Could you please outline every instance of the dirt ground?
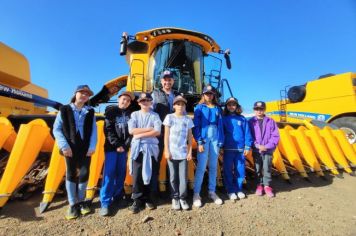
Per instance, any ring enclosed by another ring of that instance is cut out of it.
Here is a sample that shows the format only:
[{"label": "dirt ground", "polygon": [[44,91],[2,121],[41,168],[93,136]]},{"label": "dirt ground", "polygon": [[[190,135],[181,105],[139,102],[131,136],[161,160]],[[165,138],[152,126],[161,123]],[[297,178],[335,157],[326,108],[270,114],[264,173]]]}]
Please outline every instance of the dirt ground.
[{"label": "dirt ground", "polygon": [[[218,206],[203,197],[204,205],[201,209],[193,209],[187,212],[171,210],[170,199],[166,197],[159,200],[158,208],[154,211],[144,210],[135,216],[128,211],[129,200],[123,200],[115,207],[113,216],[104,218],[98,215],[100,205],[97,197],[93,202],[93,214],[70,221],[65,220],[64,216],[67,206],[67,202],[65,196],[57,197],[44,214],[39,214],[39,204],[41,200],[40,192],[26,201],[11,201],[0,211],[0,235],[162,235],[281,235],[356,235],[356,178],[345,174],[342,179],[328,175],[325,180],[310,174],[310,182],[306,181],[297,175],[293,175],[291,179],[292,184],[287,183],[279,177],[273,177],[274,184],[277,194],[275,198],[270,199],[265,196],[261,197],[255,196],[252,181],[247,182],[247,199],[234,202],[228,200],[222,189],[218,192],[224,200],[223,206]],[[145,217],[149,217],[147,222],[142,222]],[[206,191],[201,195],[206,196]]]}]

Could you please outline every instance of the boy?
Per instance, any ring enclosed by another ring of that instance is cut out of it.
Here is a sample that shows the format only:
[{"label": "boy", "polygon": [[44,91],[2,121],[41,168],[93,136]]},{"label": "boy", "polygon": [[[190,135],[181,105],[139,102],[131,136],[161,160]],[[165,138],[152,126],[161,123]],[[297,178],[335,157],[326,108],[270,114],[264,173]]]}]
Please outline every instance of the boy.
[{"label": "boy", "polygon": [[170,176],[170,180],[172,203],[172,209],[179,211],[181,206],[183,210],[188,210],[189,206],[186,200],[187,196],[187,160],[191,160],[192,156],[192,131],[193,123],[192,119],[185,115],[185,109],[187,101],[185,98],[179,95],[173,100],[173,107],[175,111],[173,114],[168,114],[164,120],[165,132],[164,139],[165,153],[165,157],[168,161]]},{"label": "boy", "polygon": [[266,105],[264,101],[259,101],[255,103],[253,108],[256,116],[249,120],[250,129],[254,140],[253,147],[253,156],[255,163],[255,168],[258,184],[257,183],[256,195],[262,196],[264,191],[268,197],[274,197],[273,189],[270,187],[271,180],[272,155],[279,142],[279,133],[278,128],[275,121],[265,115]]},{"label": "boy", "polygon": [[128,108],[134,99],[133,93],[125,91],[120,95],[118,97],[118,104],[114,106],[108,106],[105,110],[105,123],[104,132],[106,137],[104,146],[105,154],[105,162],[103,174],[103,182],[100,194],[101,208],[99,214],[102,216],[109,216],[109,207],[113,200],[118,200],[122,198],[123,192],[124,182],[126,174],[127,154],[132,137],[128,131],[128,122],[131,112]]},{"label": "boy", "polygon": [[134,201],[132,205],[129,209],[134,214],[139,212],[145,203],[147,208],[151,210],[155,209],[155,207],[150,196],[150,190],[151,180],[158,172],[158,157],[159,151],[157,138],[161,132],[161,127],[162,123],[157,113],[150,110],[152,103],[152,96],[148,93],[141,93],[138,100],[141,110],[132,113],[128,124],[129,128],[129,132],[133,137],[131,144],[130,157],[130,173],[133,178],[133,187],[132,198]]}]

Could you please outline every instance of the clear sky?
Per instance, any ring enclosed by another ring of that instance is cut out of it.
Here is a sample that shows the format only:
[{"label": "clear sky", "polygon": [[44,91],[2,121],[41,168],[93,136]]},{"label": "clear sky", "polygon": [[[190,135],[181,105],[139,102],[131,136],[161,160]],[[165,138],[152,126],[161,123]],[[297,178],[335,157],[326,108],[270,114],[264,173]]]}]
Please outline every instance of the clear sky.
[{"label": "clear sky", "polygon": [[88,84],[97,93],[105,82],[120,75],[127,74],[129,69],[123,57],[119,57],[120,35],[125,31],[133,35],[137,32],[164,26],[180,27],[205,33],[213,37],[223,49],[230,48],[233,67],[230,71],[223,69],[223,77],[228,79],[235,95],[239,100],[246,112],[250,111],[255,100],[274,100],[279,99],[280,90],[289,85],[299,85],[328,73],[356,72],[356,0],[260,0],[202,1],[186,0],[174,1],[64,0],[0,0],[0,41],[19,51],[27,57],[30,63],[32,82],[48,90],[50,99],[64,103],[68,102],[77,84]]}]

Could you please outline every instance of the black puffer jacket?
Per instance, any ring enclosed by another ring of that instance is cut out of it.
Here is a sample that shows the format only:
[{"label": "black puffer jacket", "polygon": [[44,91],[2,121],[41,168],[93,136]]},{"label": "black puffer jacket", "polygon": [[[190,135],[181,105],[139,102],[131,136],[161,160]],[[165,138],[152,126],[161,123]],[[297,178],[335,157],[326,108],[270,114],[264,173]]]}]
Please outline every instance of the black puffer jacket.
[{"label": "black puffer jacket", "polygon": [[120,109],[117,105],[114,105],[106,107],[105,112],[105,121],[104,132],[106,137],[105,142],[104,148],[105,152],[116,151],[117,148],[121,146],[127,151],[128,151],[132,137],[128,131],[128,120],[130,119],[131,111],[128,109]]}]

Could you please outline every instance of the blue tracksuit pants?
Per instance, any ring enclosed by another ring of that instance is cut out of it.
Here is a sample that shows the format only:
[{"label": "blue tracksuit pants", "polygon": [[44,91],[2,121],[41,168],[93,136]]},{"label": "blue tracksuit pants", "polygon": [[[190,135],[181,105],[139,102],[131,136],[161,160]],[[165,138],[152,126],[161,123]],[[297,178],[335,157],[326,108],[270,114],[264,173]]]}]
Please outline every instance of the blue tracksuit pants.
[{"label": "blue tracksuit pants", "polygon": [[234,193],[241,192],[242,190],[242,186],[245,176],[245,157],[243,156],[243,152],[241,152],[233,150],[224,150],[223,162],[224,182],[224,183],[227,193]]},{"label": "blue tracksuit pants", "polygon": [[100,192],[100,199],[102,207],[108,207],[111,203],[113,198],[119,197],[123,192],[124,185],[124,181],[126,176],[127,156],[127,152],[120,153],[115,151],[111,152],[105,152],[105,159],[103,175],[103,181],[102,186]]}]

